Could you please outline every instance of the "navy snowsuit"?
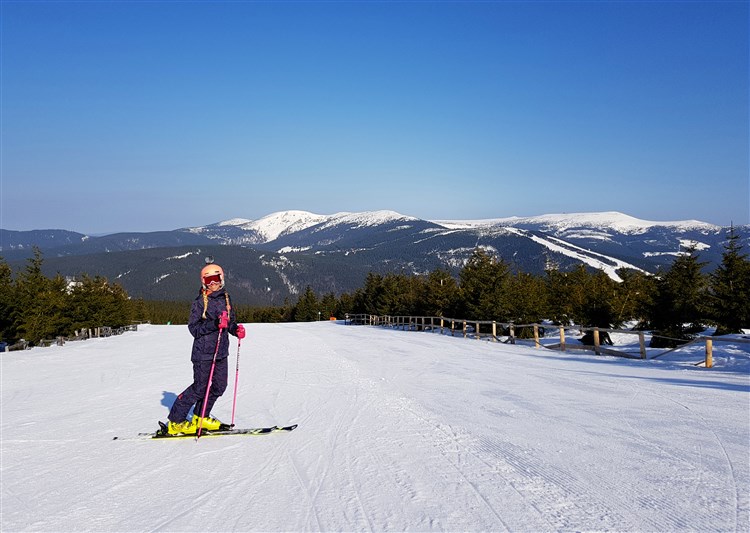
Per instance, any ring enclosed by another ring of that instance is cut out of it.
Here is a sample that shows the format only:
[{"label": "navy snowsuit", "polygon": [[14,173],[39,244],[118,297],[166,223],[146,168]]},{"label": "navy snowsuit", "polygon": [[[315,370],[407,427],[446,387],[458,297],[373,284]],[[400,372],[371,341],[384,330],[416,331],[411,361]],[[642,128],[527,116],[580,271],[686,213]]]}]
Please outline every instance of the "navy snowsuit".
[{"label": "navy snowsuit", "polygon": [[[188,328],[194,338],[191,356],[193,364],[193,383],[178,396],[170,411],[168,418],[173,422],[181,422],[185,420],[190,410],[194,406],[194,414],[201,415],[213,359],[216,352],[216,362],[210,391],[204,415],[208,417],[214,404],[227,388],[228,377],[229,333],[236,336],[237,326],[236,317],[227,294],[223,288],[207,295],[207,303],[205,303],[202,291],[192,304]],[[219,338],[219,330],[218,323],[220,315],[229,310],[229,319],[228,328],[222,332],[217,351],[217,342]]]}]

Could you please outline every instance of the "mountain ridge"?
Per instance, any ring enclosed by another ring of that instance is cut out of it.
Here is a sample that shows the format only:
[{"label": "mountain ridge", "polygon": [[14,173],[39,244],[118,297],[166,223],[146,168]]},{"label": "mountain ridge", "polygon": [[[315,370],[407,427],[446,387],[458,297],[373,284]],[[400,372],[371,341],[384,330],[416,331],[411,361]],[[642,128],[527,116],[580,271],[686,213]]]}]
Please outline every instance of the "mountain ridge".
[{"label": "mountain ridge", "polygon": [[[277,304],[311,286],[317,293],[353,291],[361,286],[368,272],[385,274],[391,272],[421,275],[440,267],[456,275],[478,247],[506,261],[512,269],[542,275],[547,268],[569,270],[580,264],[606,272],[612,279],[619,280],[618,269],[627,268],[653,273],[672,264],[674,257],[694,245],[710,270],[720,262],[728,228],[693,220],[664,222],[644,221],[619,212],[577,213],[477,220],[430,221],[392,211],[342,212],[326,215],[297,210],[274,212],[259,219],[231,218],[211,224],[161,232],[121,233],[95,237],[62,230],[36,230],[23,233],[0,229],[0,255],[18,271],[37,247],[43,252],[45,272],[69,276],[100,275],[121,283],[131,296],[157,299],[194,297],[194,275],[205,255],[212,255],[228,272],[228,277],[249,303]],[[746,250],[749,244],[750,226],[735,227]]]},{"label": "mountain ridge", "polygon": [[[26,234],[31,232],[49,235],[57,232],[78,236],[82,240],[110,237],[113,235],[162,233],[172,231],[181,231],[201,234],[208,228],[233,227],[249,231],[256,231],[270,241],[290,231],[301,230],[318,223],[335,221],[347,218],[358,219],[369,225],[374,225],[388,219],[422,220],[440,225],[448,229],[459,229],[494,226],[505,227],[519,225],[539,225],[544,224],[550,227],[583,226],[607,227],[621,231],[662,226],[680,229],[704,229],[713,230],[725,227],[693,219],[670,221],[654,221],[641,219],[616,211],[564,213],[536,215],[520,217],[516,216],[485,219],[422,219],[388,210],[383,210],[356,212],[340,212],[329,215],[322,215],[302,210],[286,210],[271,213],[258,219],[232,218],[202,226],[195,226],[149,232],[118,232],[99,235],[93,235],[57,228],[46,228],[30,230],[14,230],[0,229],[0,231]],[[4,244],[0,243],[0,252],[7,248]]]}]

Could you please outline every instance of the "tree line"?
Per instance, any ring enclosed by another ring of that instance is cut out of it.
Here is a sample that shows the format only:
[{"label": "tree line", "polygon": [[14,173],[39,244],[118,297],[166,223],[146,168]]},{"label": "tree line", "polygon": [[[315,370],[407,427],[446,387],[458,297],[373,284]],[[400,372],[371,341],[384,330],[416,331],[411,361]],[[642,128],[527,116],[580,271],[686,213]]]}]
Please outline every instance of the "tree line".
[{"label": "tree line", "polygon": [[23,338],[33,345],[44,339],[53,339],[59,336],[71,336],[77,331],[101,326],[122,327],[133,323],[133,307],[124,289],[120,285],[110,283],[102,277],[85,275],[72,282],[59,275],[49,279],[42,272],[43,257],[37,248],[33,258],[29,259],[26,268],[14,278],[10,267],[4,260],[0,260],[0,340],[9,344]]},{"label": "tree line", "polygon": [[635,328],[652,330],[654,334],[651,345],[655,347],[675,346],[690,340],[707,326],[715,326],[717,335],[740,332],[744,328],[750,328],[750,262],[742,250],[739,237],[731,227],[722,255],[722,262],[710,273],[703,272],[707,263],[701,261],[697,249],[693,246],[677,256],[671,266],[652,275],[639,270],[621,269],[616,272],[623,281],[616,282],[601,270],[589,270],[581,264],[570,271],[548,269],[542,276],[511,270],[509,264],[480,249],[475,251],[456,279],[439,268],[425,276],[385,275],[369,274],[363,287],[352,296],[352,312],[380,315],[403,316],[437,316],[504,323],[529,324],[550,320],[559,325],[574,324],[591,327],[619,328],[634,321]]},{"label": "tree line", "polygon": [[[696,248],[691,248],[677,256],[671,266],[652,275],[639,270],[621,269],[617,271],[622,281],[617,283],[601,270],[590,270],[581,264],[568,272],[550,268],[542,276],[512,270],[509,263],[477,248],[455,278],[447,270],[437,269],[423,275],[398,273],[368,274],[362,287],[351,293],[318,295],[308,285],[294,303],[268,307],[234,306],[239,321],[245,323],[326,320],[351,314],[366,314],[400,316],[434,316],[506,323],[529,324],[550,320],[557,324],[574,324],[593,327],[618,328],[633,321],[637,328],[653,330],[652,346],[673,346],[691,339],[707,325],[716,325],[716,334],[736,333],[750,326],[750,262],[742,250],[739,237],[732,227],[725,244],[721,263],[708,274]],[[25,269],[13,277],[10,267],[0,257],[0,341],[10,342],[23,338],[33,345],[44,339],[72,335],[75,330],[104,326],[119,327],[138,322],[185,324],[189,314],[190,302],[131,300],[121,286],[98,276],[83,276],[71,282],[59,275],[49,279],[42,274],[42,254],[37,249]]]}]

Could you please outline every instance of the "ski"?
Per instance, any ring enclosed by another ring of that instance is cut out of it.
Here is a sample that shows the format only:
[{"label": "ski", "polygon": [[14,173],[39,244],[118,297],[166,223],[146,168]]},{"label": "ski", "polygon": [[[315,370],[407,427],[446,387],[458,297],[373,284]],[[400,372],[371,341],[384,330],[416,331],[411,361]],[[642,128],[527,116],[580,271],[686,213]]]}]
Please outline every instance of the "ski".
[{"label": "ski", "polygon": [[[233,435],[248,435],[250,436],[293,431],[297,426],[297,424],[286,426],[274,426],[250,428],[229,428],[211,431],[202,431],[200,438],[209,437],[215,437]],[[158,431],[151,433],[139,433],[136,438],[139,439],[196,439],[196,434],[183,434],[171,435],[166,433],[164,424],[160,422],[161,427]],[[130,440],[116,437],[112,440]]]}]

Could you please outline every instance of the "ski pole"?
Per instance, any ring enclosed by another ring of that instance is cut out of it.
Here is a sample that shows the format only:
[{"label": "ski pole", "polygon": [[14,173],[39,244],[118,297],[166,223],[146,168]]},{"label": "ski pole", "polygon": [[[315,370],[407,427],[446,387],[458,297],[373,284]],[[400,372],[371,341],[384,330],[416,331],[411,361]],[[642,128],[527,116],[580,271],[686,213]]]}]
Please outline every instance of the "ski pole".
[{"label": "ski pole", "polygon": [[238,340],[237,354],[236,369],[235,381],[234,390],[232,411],[231,426],[234,427],[235,413],[236,401],[238,384],[239,368],[239,361],[241,341],[239,337]]},{"label": "ski pole", "polygon": [[208,380],[206,392],[203,403],[199,422],[199,426],[196,435],[196,440],[200,437],[202,430],[203,420],[205,416],[206,408],[209,396],[210,389],[212,384],[212,380],[214,372],[216,360],[220,344],[223,331],[226,328],[220,327],[219,329],[216,347],[215,352],[213,358]]}]

